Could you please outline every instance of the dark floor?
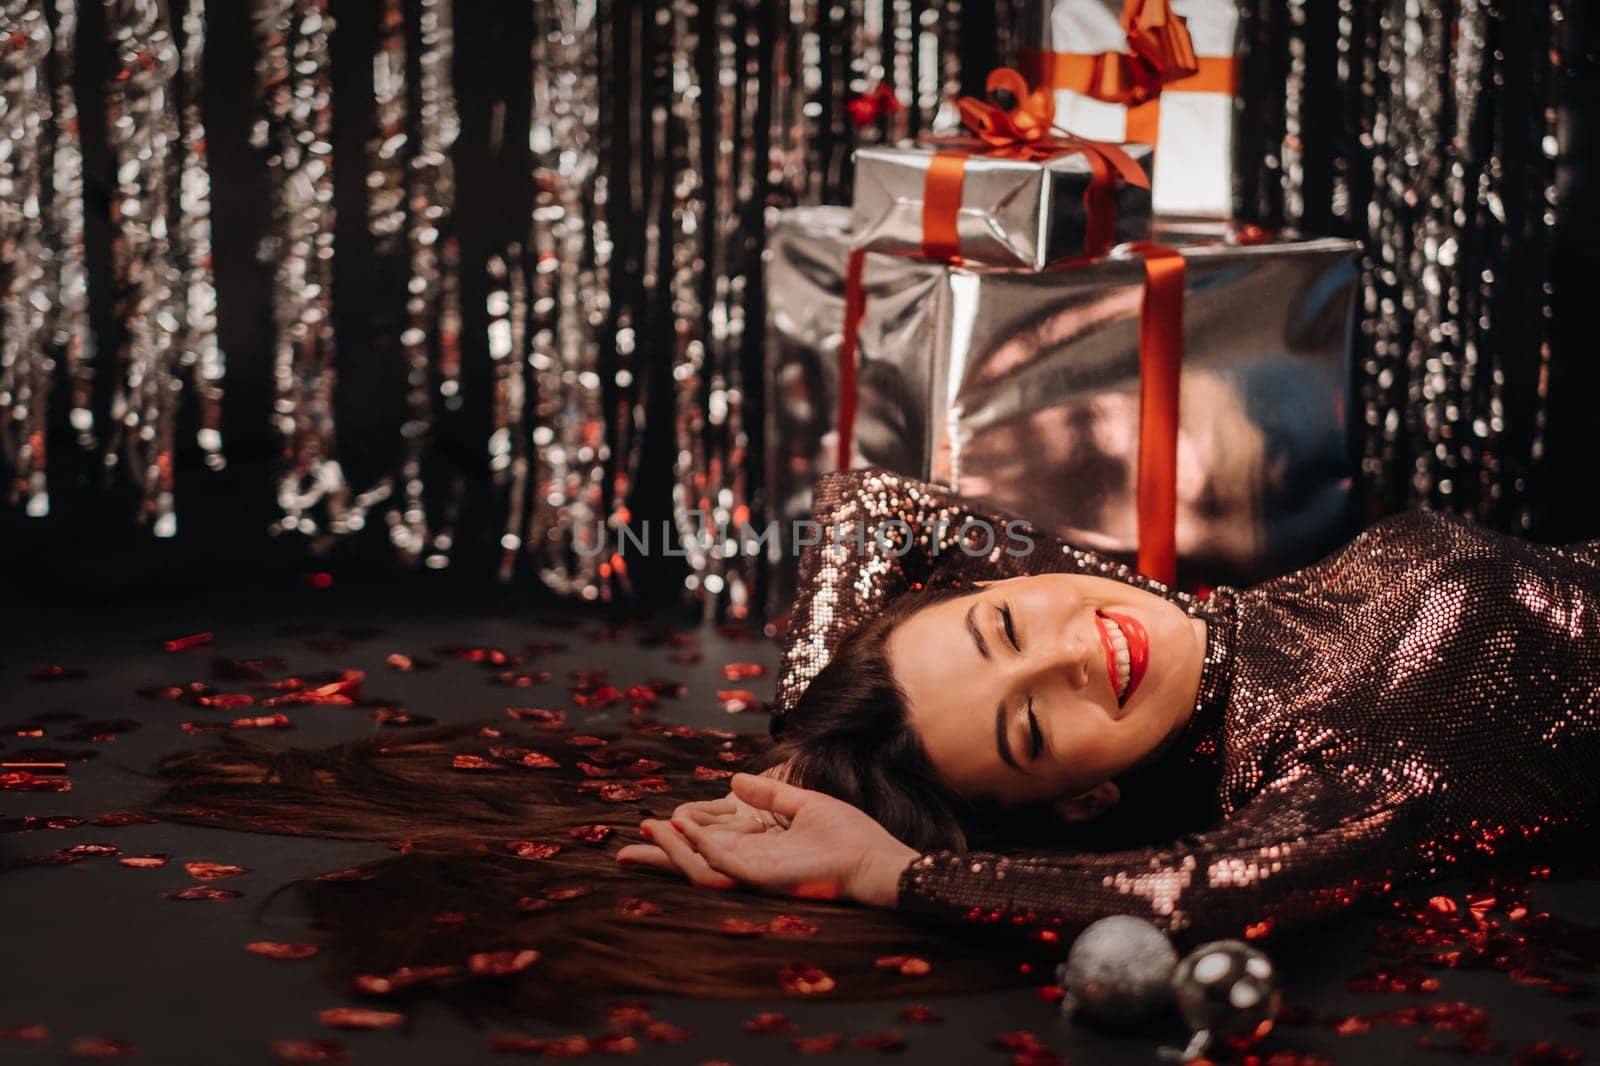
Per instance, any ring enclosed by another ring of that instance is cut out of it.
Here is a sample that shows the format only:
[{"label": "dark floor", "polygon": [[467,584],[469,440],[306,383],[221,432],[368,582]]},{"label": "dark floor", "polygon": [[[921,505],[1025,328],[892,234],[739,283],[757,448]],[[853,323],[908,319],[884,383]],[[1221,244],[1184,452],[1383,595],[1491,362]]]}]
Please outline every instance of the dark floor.
[{"label": "dark floor", "polygon": [[[595,640],[599,619],[554,620],[438,609],[353,608],[309,591],[288,597],[286,610],[247,610],[221,592],[210,605],[136,609],[0,608],[0,719],[4,760],[30,747],[94,748],[99,757],[70,764],[70,792],[0,792],[0,864],[81,844],[115,844],[124,854],[171,853],[164,868],[130,870],[108,855],[64,865],[27,866],[0,874],[0,1062],[76,1062],[72,1040],[97,1036],[132,1042],[135,1061],[163,1064],[271,1063],[276,1039],[335,1039],[349,1049],[350,1061],[391,1064],[506,1061],[487,1047],[492,1035],[512,1031],[551,1036],[573,1031],[540,1025],[474,1027],[438,1005],[413,1011],[404,1029],[379,1032],[335,1031],[319,1023],[318,1011],[347,1002],[342,988],[326,983],[309,964],[263,959],[241,950],[247,941],[316,941],[296,896],[286,893],[260,914],[256,905],[291,879],[393,854],[381,846],[236,833],[166,823],[15,831],[21,816],[76,815],[89,818],[149,801],[160,789],[148,772],[164,752],[214,741],[179,729],[194,708],[140,699],[139,688],[210,678],[213,658],[282,656],[293,673],[355,667],[367,673],[367,691],[443,721],[502,719],[510,703],[567,707],[570,670],[603,668],[621,685],[658,675],[684,681],[689,691],[663,717],[763,732],[764,717],[725,715],[714,696],[725,662],[761,662],[769,676],[746,684],[768,695],[775,655],[768,642],[735,642],[709,628],[698,635],[701,663],[674,663],[668,646],[641,647],[624,627],[620,641]],[[1419,1052],[1419,1039],[1455,1047],[1461,1013],[1437,1012],[1444,1030],[1389,1011],[1412,1004],[1464,1002],[1489,1012],[1487,1040],[1500,1050],[1470,1056],[1477,1061],[1568,1062],[1600,1056],[1592,945],[1600,918],[1600,881],[1569,879],[1559,866],[1553,879],[1533,882],[1531,906],[1572,921],[1570,955],[1545,951],[1546,965],[1422,970],[1438,987],[1430,994],[1362,993],[1348,987],[1353,977],[1392,963],[1374,952],[1380,919],[1364,915],[1271,951],[1283,972],[1290,1013],[1260,1051],[1300,1053],[1263,1060],[1277,1063],[1451,1061],[1454,1051]],[[901,1033],[905,1062],[1005,1064],[1012,1054],[993,1045],[996,1034],[1025,1029],[1073,1063],[1154,1063],[1157,1045],[1182,1037],[1175,1024],[1138,1036],[1102,1036],[1064,1020],[1032,990],[931,1000],[944,1020],[913,1024],[898,1019],[908,1001],[854,1003],[764,998],[732,1003],[653,998],[656,1017],[693,1029],[694,1038],[675,1046],[645,1045],[638,1059],[667,1063],[803,1061],[786,1036],[746,1034],[739,1023],[761,1010],[785,1011],[803,1035]],[[540,638],[565,641],[571,650],[544,658],[553,680],[530,689],[507,690],[480,666],[445,657],[436,670],[402,673],[385,664],[390,654],[431,655],[443,645],[518,647]],[[294,730],[264,734],[278,744],[321,745],[371,726],[347,707],[294,707]],[[182,864],[196,860],[242,865],[250,872],[222,883],[245,893],[237,901],[173,902],[165,894],[191,884]],[[75,728],[69,719],[48,722],[43,739],[9,735],[34,715],[59,711],[142,724],[107,741],[59,742]],[[202,631],[215,634],[208,645],[168,653],[162,642]],[[37,668],[52,665],[83,673],[81,678],[35,680]],[[847,1044],[834,1056],[866,1061],[883,1055]],[[42,1041],[12,1039],[26,1025],[49,1030]],[[617,723],[619,712],[593,712],[585,727]],[[1465,882],[1444,886],[1465,910]],[[1519,924],[1501,916],[1514,941]]]}]

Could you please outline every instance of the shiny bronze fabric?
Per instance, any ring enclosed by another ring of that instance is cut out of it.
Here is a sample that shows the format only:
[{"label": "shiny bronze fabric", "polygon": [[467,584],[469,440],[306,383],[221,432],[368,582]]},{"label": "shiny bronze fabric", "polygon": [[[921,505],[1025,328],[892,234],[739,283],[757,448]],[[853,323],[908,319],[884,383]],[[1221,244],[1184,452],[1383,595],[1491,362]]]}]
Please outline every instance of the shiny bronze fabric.
[{"label": "shiny bronze fabric", "polygon": [[[1416,511],[1385,519],[1318,564],[1246,590],[1218,587],[1204,600],[1168,589],[1115,563],[1034,532],[1032,553],[1008,556],[1003,531],[992,552],[971,555],[957,540],[969,519],[1003,530],[1011,517],[929,485],[877,471],[832,475],[817,486],[816,514],[824,538],[801,561],[801,591],[785,646],[775,727],[847,632],[884,600],[925,582],[1065,571],[1113,577],[1150,590],[1207,621],[1207,652],[1199,694],[1188,729],[1161,761],[1213,762],[1218,824],[1166,846],[1108,853],[1006,855],[939,853],[921,856],[902,875],[900,906],[969,920],[1078,925],[1115,912],[1143,916],[1173,934],[1262,936],[1374,897],[1400,879],[1439,876],[1463,860],[1497,855],[1588,823],[1600,796],[1600,541],[1558,549],[1505,537],[1444,514]],[[879,541],[874,528],[897,520],[915,531],[908,541],[898,523]],[[1175,806],[1214,798],[1173,795]],[[867,537],[849,536],[864,521]]]}]

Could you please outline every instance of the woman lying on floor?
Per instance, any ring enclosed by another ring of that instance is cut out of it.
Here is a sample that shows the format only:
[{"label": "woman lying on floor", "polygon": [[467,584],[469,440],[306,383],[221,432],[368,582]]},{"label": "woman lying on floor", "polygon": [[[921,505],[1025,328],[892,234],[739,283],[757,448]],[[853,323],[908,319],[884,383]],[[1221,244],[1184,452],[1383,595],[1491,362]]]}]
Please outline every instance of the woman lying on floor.
[{"label": "woman lying on floor", "polygon": [[[1057,962],[1070,929],[1114,912],[1144,916],[1184,941],[1224,934],[1259,936],[1348,907],[1405,877],[1424,878],[1587,823],[1600,785],[1600,543],[1561,549],[1522,543],[1438,514],[1412,513],[1382,521],[1320,564],[1245,591],[1222,587],[1197,600],[930,485],[872,471],[830,476],[818,486],[817,520],[859,535],[826,536],[802,558],[802,589],[783,656],[775,740],[648,724],[598,746],[549,712],[521,722],[369,737],[322,751],[284,750],[230,737],[224,747],[172,756],[162,769],[174,782],[160,814],[260,831],[387,841],[401,856],[304,886],[329,939],[325,953],[345,976],[380,975],[361,987],[397,990],[503,976],[495,959],[540,959],[507,989],[519,1010],[548,1008],[552,994],[618,987],[739,996],[834,988],[859,996],[1030,979],[1024,961]],[[649,842],[610,849],[609,835],[642,814]],[[643,878],[639,865],[686,876]],[[704,893],[741,884],[762,892]]]},{"label": "woman lying on floor", "polygon": [[[1415,512],[1386,519],[1319,564],[1244,591],[1220,587],[1204,600],[1173,591],[1094,555],[1028,531],[1013,519],[932,486],[872,470],[828,477],[817,490],[822,539],[804,558],[775,719],[774,778],[739,777],[728,798],[679,806],[670,822],[643,823],[654,844],[623,848],[618,858],[679,871],[700,884],[847,898],[866,905],[969,919],[1076,926],[1115,912],[1142,916],[1174,934],[1260,935],[1345,908],[1405,878],[1436,876],[1461,859],[1495,855],[1588,820],[1600,794],[1600,541],[1559,550],[1504,537],[1437,513]],[[1168,817],[1167,843],[1107,853],[1064,853],[1054,846],[1066,824],[1098,818],[1128,799]],[[970,848],[998,836],[1011,843],[1010,855]]]}]

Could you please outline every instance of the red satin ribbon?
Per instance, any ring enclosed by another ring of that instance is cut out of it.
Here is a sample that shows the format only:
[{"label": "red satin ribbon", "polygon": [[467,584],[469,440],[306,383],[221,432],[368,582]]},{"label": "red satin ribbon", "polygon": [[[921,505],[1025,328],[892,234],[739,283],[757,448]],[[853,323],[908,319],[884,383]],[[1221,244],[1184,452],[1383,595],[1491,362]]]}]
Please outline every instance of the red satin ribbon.
[{"label": "red satin ribbon", "polygon": [[1139,340],[1140,360],[1140,412],[1136,495],[1138,547],[1137,570],[1169,586],[1175,584],[1177,560],[1176,539],[1177,500],[1176,491],[1180,377],[1184,349],[1183,330],[1185,263],[1177,249],[1153,243],[1143,243],[1132,247],[1144,260],[1145,285],[1140,314]]},{"label": "red satin ribbon", "polygon": [[958,112],[973,136],[940,139],[941,150],[930,161],[924,182],[922,253],[927,258],[951,262],[959,257],[958,217],[962,196],[966,161],[972,154],[1040,161],[1068,153],[1082,153],[1089,162],[1091,176],[1084,193],[1085,251],[1090,255],[1104,254],[1115,241],[1115,186],[1118,179],[1141,188],[1149,188],[1149,178],[1142,168],[1118,146],[1076,138],[1054,127],[1055,102],[1049,88],[1030,90],[1020,71],[1000,67],[989,74],[985,90],[991,95],[1004,90],[1014,97],[1017,105],[1009,110],[984,100],[966,96],[957,101]]},{"label": "red satin ribbon", "polygon": [[853,431],[858,399],[856,376],[859,327],[864,316],[865,296],[863,285],[865,251],[855,250],[850,253],[846,270],[844,323],[839,352],[839,394],[836,441],[836,470],[849,470],[852,461]]}]

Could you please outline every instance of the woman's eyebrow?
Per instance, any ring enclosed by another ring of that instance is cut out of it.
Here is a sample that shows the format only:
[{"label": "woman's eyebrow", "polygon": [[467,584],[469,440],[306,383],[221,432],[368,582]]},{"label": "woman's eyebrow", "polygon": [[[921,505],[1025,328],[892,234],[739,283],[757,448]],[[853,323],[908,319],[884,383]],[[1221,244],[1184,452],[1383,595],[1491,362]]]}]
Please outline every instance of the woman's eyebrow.
[{"label": "woman's eyebrow", "polygon": [[969,608],[965,616],[966,627],[980,655],[987,660],[991,658],[990,650],[977,622],[975,616],[978,604],[974,603]]},{"label": "woman's eyebrow", "polygon": [[997,706],[996,717],[996,743],[999,754],[1002,760],[1013,769],[1019,772],[1024,772],[1015,759],[1009,743],[1006,708],[1003,701]]}]

